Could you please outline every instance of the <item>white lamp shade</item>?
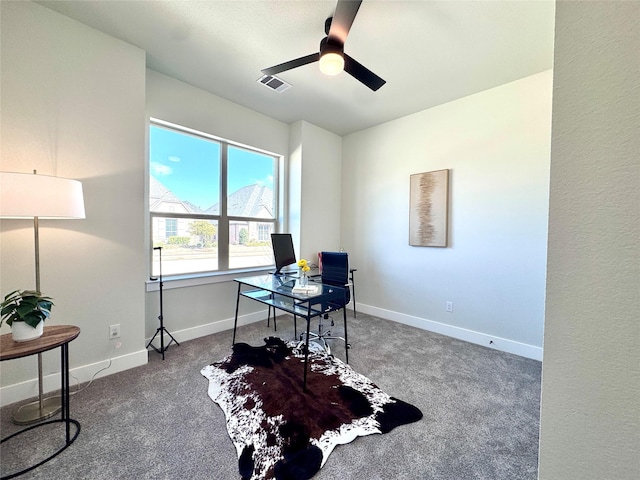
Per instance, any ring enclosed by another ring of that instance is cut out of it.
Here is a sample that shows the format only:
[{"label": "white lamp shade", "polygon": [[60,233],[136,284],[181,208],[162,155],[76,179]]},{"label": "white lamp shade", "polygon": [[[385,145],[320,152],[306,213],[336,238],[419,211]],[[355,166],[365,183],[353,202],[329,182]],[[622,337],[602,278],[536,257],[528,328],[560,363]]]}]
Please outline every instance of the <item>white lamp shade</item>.
[{"label": "white lamp shade", "polygon": [[74,219],[85,218],[85,213],[82,186],[80,181],[51,176],[35,174],[0,172],[0,218],[32,218],[36,217],[44,219]]},{"label": "white lamp shade", "polygon": [[327,75],[336,75],[344,70],[344,60],[343,56],[338,53],[330,52],[329,53],[325,53],[320,57],[319,66],[321,72]]}]

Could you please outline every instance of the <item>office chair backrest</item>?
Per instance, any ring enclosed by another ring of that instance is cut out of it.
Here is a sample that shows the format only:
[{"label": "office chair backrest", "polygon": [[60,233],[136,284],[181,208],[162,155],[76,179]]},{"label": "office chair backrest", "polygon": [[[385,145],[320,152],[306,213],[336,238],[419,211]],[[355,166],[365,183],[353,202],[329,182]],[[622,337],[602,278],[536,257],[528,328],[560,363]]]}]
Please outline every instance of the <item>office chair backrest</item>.
[{"label": "office chair backrest", "polygon": [[[348,286],[349,280],[349,275],[348,254],[344,252],[322,252],[322,270],[321,275],[322,283],[339,287],[345,288],[345,304],[349,303],[350,299],[350,290]],[[334,308],[342,308],[344,305],[334,306]]]}]

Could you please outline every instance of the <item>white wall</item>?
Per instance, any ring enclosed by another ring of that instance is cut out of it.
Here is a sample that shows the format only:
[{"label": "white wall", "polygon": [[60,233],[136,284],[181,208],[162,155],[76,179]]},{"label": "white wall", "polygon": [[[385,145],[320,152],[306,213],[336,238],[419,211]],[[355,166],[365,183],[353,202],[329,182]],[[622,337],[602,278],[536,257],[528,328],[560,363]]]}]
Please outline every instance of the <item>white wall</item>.
[{"label": "white wall", "polygon": [[322,129],[308,122],[301,122],[302,138],[301,136],[303,174],[301,180],[301,197],[304,214],[301,219],[301,228],[302,236],[300,250],[296,255],[300,258],[304,258],[313,263],[317,262],[317,251],[337,251],[340,246],[341,208],[342,137]]},{"label": "white wall", "polygon": [[146,109],[147,115],[214,135],[232,141],[286,156],[288,150],[289,128],[286,124],[170,77],[151,70],[147,70],[146,96],[147,100]]},{"label": "white wall", "polygon": [[294,245],[296,252],[300,252],[300,243],[302,223],[302,179],[303,175],[302,154],[302,121],[298,121],[290,124],[290,140],[288,168],[288,176],[286,182],[288,193],[287,201],[286,203],[288,215],[285,222],[283,232],[292,234]]},{"label": "white wall", "polygon": [[317,252],[324,251],[339,250],[340,240],[341,197],[342,141],[341,137],[305,121],[297,121],[290,126],[290,155],[288,184],[289,188],[289,216],[286,230],[292,233],[296,247],[297,259],[304,258],[313,263],[317,263]]},{"label": "white wall", "polygon": [[[144,145],[144,102],[145,52],[31,2],[1,2],[1,147],[0,168],[4,171],[30,172],[35,168],[39,173],[78,179],[83,183],[86,212],[86,220],[40,221],[41,286],[44,293],[54,298],[55,305],[49,325],[72,324],[81,327],[81,335],[70,344],[70,362],[76,376],[83,381],[106,365],[108,357],[118,357],[110,372],[147,362],[147,355],[144,349],[144,287],[145,271],[143,227]],[[33,222],[4,219],[1,223],[0,290],[3,295],[15,289],[35,288]],[[37,373],[35,357],[0,363],[3,404],[37,394]],[[59,388],[59,352],[44,354],[45,390]],[[108,341],[108,325],[121,324],[121,348],[114,351],[115,341]],[[9,333],[8,327],[2,326],[2,333]]]},{"label": "white wall", "polygon": [[640,2],[559,2],[556,8],[556,18],[547,295],[543,365],[539,476],[541,480],[596,480],[605,479],[628,480],[640,478],[640,88]]},{"label": "white wall", "polygon": [[[550,139],[552,73],[548,71],[524,79],[350,135],[343,139],[342,243],[349,252],[352,266],[358,269],[356,276],[358,305],[364,311],[479,343],[492,346],[534,358],[541,358],[543,328]],[[409,179],[410,174],[450,168],[450,246],[446,248],[412,247],[408,245]],[[445,301],[454,301],[454,313],[445,312]]]}]

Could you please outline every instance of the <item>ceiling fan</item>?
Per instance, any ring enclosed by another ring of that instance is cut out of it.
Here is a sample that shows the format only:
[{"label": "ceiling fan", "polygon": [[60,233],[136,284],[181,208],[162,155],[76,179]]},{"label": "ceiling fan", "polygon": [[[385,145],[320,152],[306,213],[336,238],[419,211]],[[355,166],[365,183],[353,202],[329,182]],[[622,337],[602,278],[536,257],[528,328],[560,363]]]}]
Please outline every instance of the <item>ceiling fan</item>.
[{"label": "ceiling fan", "polygon": [[335,75],[344,70],[356,79],[374,91],[376,91],[387,82],[348,55],[344,51],[344,43],[360,6],[363,0],[338,0],[334,16],[329,18],[325,22],[325,32],[327,36],[320,42],[320,51],[306,56],[302,57],[262,70],[263,75],[273,75],[314,62],[319,61],[321,72],[330,75]]}]

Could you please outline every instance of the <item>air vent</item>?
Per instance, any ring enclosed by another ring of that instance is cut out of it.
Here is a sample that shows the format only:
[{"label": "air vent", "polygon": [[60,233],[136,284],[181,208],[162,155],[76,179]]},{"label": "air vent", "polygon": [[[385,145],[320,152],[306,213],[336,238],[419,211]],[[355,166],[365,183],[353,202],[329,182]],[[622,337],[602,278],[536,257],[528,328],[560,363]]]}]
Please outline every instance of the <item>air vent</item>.
[{"label": "air vent", "polygon": [[270,75],[265,75],[260,78],[257,81],[262,84],[268,88],[277,92],[281,93],[291,87],[291,85],[280,79],[274,76]]}]

